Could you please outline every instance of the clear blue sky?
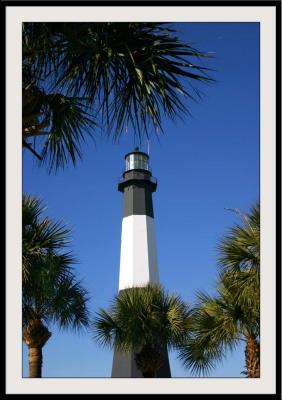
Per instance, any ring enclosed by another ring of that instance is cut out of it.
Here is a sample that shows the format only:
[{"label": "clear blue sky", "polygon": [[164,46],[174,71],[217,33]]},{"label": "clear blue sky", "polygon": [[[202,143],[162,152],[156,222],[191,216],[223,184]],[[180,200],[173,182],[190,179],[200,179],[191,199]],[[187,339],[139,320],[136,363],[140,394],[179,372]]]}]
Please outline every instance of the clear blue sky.
[{"label": "clear blue sky", "polygon": [[[200,50],[214,52],[214,59],[205,61],[204,65],[216,69],[213,76],[218,82],[209,86],[201,85],[206,97],[197,103],[187,102],[193,115],[175,124],[166,120],[163,125],[164,133],[160,138],[160,142],[154,139],[150,141],[150,155],[153,174],[158,180],[158,188],[153,198],[158,251],[158,259],[161,282],[169,291],[179,293],[186,302],[194,303],[196,290],[204,290],[210,293],[214,291],[217,271],[216,262],[216,245],[226,230],[239,219],[234,213],[226,211],[225,207],[236,208],[247,211],[252,204],[259,199],[259,23],[180,23],[175,25],[181,38]],[[77,275],[91,294],[90,308],[93,313],[100,307],[107,307],[118,289],[119,262],[122,213],[122,194],[117,191],[117,182],[122,172],[125,154],[133,149],[135,143],[130,129],[121,139],[118,144],[97,135],[95,146],[90,140],[83,148],[84,158],[75,168],[71,167],[50,176],[44,168],[38,169],[31,156],[25,151],[23,165],[23,191],[41,198],[48,207],[47,214],[51,217],[62,220],[73,229],[73,240],[71,248],[80,262],[76,267]],[[97,346],[88,333],[77,335],[50,327],[53,335],[43,349],[43,377],[109,377],[111,373],[112,352]],[[209,376],[220,377],[243,377],[239,374],[244,368],[244,353],[241,345]],[[170,362],[173,377],[190,377],[190,372],[184,369],[174,353],[170,353]],[[27,348],[23,345],[23,377],[28,375]],[[142,149],[147,151],[147,143],[143,143]]]}]

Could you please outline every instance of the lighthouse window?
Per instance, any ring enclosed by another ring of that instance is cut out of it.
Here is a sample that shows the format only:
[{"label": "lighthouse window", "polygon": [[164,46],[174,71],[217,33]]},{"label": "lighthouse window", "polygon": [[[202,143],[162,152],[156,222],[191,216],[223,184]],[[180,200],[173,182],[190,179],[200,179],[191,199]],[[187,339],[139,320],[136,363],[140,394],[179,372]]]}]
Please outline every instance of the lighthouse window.
[{"label": "lighthouse window", "polygon": [[141,154],[136,154],[130,154],[126,159],[126,170],[137,169],[141,169],[148,170],[148,165],[147,158],[145,155]]}]

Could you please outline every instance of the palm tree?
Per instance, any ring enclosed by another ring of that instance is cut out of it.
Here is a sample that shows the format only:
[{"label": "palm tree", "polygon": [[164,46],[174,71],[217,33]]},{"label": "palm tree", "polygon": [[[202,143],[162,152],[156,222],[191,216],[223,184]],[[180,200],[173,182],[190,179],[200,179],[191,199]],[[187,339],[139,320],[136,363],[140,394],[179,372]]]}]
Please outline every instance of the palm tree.
[{"label": "palm tree", "polygon": [[23,196],[23,240],[22,245],[23,275],[22,286],[23,296],[22,305],[23,339],[29,350],[29,378],[40,378],[42,367],[42,348],[51,336],[51,332],[47,328],[49,323],[57,323],[60,328],[70,328],[76,330],[88,326],[88,311],[87,307],[88,295],[86,291],[75,278],[73,270],[71,266],[75,261],[71,253],[62,251],[68,244],[70,231],[59,222],[54,222],[48,218],[42,218],[43,207],[39,199],[29,196]]},{"label": "palm tree", "polygon": [[192,312],[186,304],[177,296],[168,294],[161,286],[149,284],[147,286],[141,287],[135,287],[121,291],[114,299],[109,311],[101,310],[97,314],[92,325],[94,333],[94,337],[100,344],[110,346],[125,352],[133,348],[137,349],[135,358],[138,369],[142,372],[143,377],[154,378],[161,365],[164,347],[173,348],[186,336],[191,324]]},{"label": "palm tree", "polygon": [[260,328],[259,283],[260,253],[260,216],[259,205],[255,204],[247,215],[234,210],[242,216],[242,223],[231,228],[219,245],[219,276],[217,293],[214,297],[200,291],[197,296],[198,302],[195,308],[194,321],[191,338],[180,349],[179,357],[187,368],[191,368],[192,372],[207,374],[221,360],[226,356],[228,350],[233,350],[242,339],[245,343],[245,369],[244,374],[249,378],[258,378],[260,374],[260,343],[259,339]]},{"label": "palm tree", "polygon": [[[151,130],[162,130],[162,117],[166,116],[172,119],[185,114],[188,110],[179,96],[185,96],[193,100],[201,94],[199,88],[193,86],[193,82],[207,83],[213,81],[206,73],[210,70],[192,61],[210,56],[208,54],[197,50],[180,40],[168,26],[161,23],[35,23],[23,23],[23,145],[34,153],[43,162],[48,162],[50,170],[65,166],[70,156],[73,163],[81,156],[80,144],[88,133],[92,136],[98,123],[114,133],[114,137],[118,138],[122,131],[130,125],[141,141],[143,134],[149,135]],[[39,140],[40,154],[36,153],[35,146]]]}]

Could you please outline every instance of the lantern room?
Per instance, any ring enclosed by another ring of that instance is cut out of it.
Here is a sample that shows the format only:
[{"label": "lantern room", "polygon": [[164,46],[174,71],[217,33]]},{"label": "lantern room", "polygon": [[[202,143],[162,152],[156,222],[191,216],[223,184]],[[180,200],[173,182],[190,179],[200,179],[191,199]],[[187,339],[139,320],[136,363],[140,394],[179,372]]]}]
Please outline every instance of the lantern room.
[{"label": "lantern room", "polygon": [[125,172],[132,170],[142,170],[149,171],[149,166],[148,161],[149,157],[146,153],[139,151],[139,147],[136,147],[133,152],[129,153],[125,156]]}]

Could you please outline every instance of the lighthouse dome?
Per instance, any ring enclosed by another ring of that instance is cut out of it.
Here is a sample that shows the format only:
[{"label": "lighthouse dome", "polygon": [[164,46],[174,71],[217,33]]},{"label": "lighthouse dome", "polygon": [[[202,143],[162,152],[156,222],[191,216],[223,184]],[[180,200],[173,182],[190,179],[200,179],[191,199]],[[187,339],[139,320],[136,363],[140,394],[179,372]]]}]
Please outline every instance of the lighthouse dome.
[{"label": "lighthouse dome", "polygon": [[140,151],[138,147],[136,147],[133,152],[128,153],[125,157],[125,171],[134,170],[144,170],[149,171],[149,163],[148,165],[149,156],[145,153]]}]

